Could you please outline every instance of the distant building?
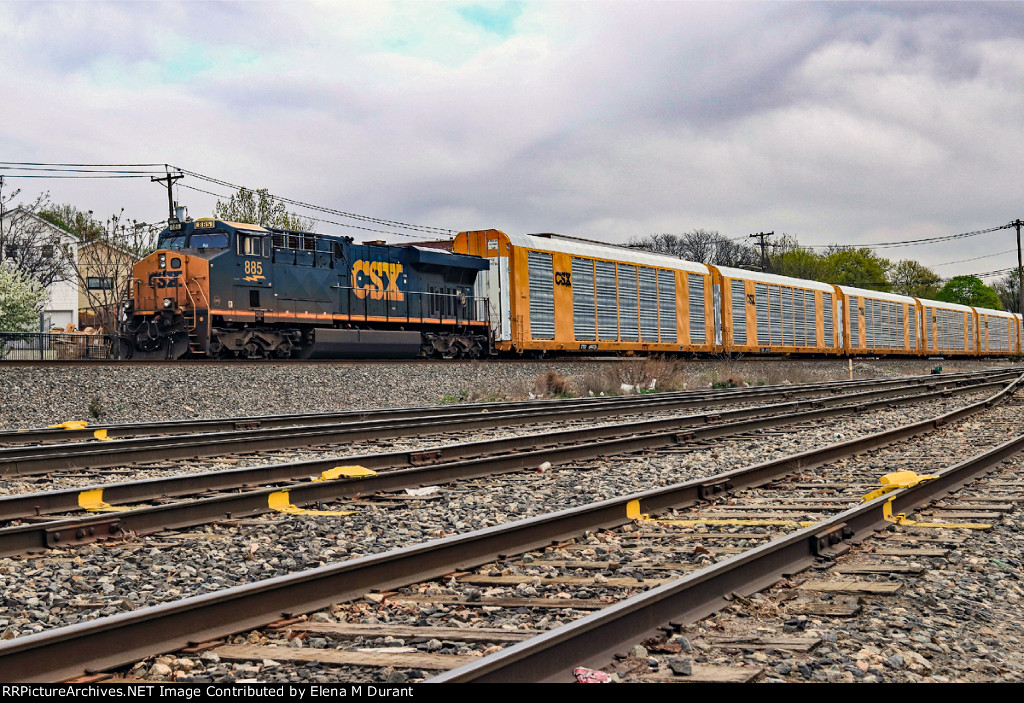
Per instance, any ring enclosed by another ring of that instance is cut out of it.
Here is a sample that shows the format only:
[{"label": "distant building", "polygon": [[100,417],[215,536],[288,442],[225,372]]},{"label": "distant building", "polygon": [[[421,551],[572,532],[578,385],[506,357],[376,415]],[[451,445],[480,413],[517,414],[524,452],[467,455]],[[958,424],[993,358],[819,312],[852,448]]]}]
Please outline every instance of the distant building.
[{"label": "distant building", "polygon": [[77,307],[80,330],[91,327],[110,333],[115,329],[116,307],[121,298],[132,275],[132,268],[135,258],[130,252],[117,248],[102,240],[96,240],[79,244],[77,251],[77,270],[78,286]]},{"label": "distant building", "polygon": [[74,266],[70,258],[77,247],[78,241],[74,235],[23,208],[17,208],[0,213],[0,262],[28,274],[41,282],[49,293],[49,298],[43,311],[45,329],[64,328],[69,324],[78,325],[78,284]]}]

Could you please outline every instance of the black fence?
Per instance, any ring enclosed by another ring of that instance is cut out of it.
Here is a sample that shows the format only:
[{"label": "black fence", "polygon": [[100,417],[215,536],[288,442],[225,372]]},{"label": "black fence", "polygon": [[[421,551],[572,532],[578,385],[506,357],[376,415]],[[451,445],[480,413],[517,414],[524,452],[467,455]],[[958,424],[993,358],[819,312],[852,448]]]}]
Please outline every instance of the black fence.
[{"label": "black fence", "polygon": [[65,360],[101,360],[113,358],[113,338],[109,335],[74,333],[4,332],[0,332],[0,361]]}]

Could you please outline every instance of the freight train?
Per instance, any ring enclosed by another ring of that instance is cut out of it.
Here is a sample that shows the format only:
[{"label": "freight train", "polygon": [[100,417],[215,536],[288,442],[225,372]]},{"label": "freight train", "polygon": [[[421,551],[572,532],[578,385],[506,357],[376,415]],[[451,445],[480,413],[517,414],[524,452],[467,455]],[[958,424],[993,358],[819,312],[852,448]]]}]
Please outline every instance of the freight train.
[{"label": "freight train", "polygon": [[159,237],[157,250],[134,266],[130,294],[120,310],[118,337],[121,358],[363,358],[396,357],[482,358],[493,355],[598,354],[804,354],[827,355],[985,356],[1021,354],[1022,318],[1016,314],[686,261],[677,258],[552,234],[512,235],[493,229],[458,233],[451,252],[414,246],[388,246],[380,242],[354,243],[353,239],[208,219],[172,223]]}]

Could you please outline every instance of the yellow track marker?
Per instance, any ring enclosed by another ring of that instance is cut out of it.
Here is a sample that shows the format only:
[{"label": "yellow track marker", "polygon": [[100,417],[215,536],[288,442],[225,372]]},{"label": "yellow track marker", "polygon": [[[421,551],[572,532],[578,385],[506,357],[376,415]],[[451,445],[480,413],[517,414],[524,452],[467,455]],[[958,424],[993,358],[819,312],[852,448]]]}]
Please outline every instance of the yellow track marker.
[{"label": "yellow track marker", "polygon": [[699,524],[714,525],[757,526],[780,526],[796,524],[802,527],[818,524],[818,521],[803,521],[772,519],[759,520],[753,519],[688,519],[686,520],[650,520],[650,521],[665,525],[691,526]]},{"label": "yellow track marker", "polygon": [[[924,481],[939,478],[934,475],[918,475],[912,471],[899,471],[882,476],[880,480],[881,487],[863,496],[861,503],[869,501],[901,488],[907,488],[915,486]],[[893,514],[891,504],[895,496],[888,499],[882,506],[883,516],[886,521],[906,526],[956,529],[975,529],[980,530],[991,529],[992,524],[976,523],[949,523],[921,522],[908,519],[905,513]]]},{"label": "yellow track marker", "polygon": [[938,478],[938,476],[932,475],[919,475],[912,471],[897,471],[885,475],[880,478],[881,487],[869,493],[862,497],[861,503],[868,502],[885,494],[901,488],[908,488],[916,485],[926,480],[932,480]]},{"label": "yellow track marker", "polygon": [[817,521],[771,520],[705,519],[666,520],[662,519],[652,519],[649,515],[641,513],[638,500],[632,500],[627,505],[627,517],[632,520],[644,522],[654,522],[665,525],[691,526],[699,524],[749,526],[781,526],[795,524],[805,527],[817,524]]},{"label": "yellow track marker", "polygon": [[271,494],[268,498],[268,507],[273,510],[288,514],[298,514],[319,515],[342,516],[354,514],[352,511],[335,511],[313,510],[303,509],[291,504],[290,500],[289,491],[279,491]]},{"label": "yellow track marker", "polygon": [[79,492],[78,500],[79,506],[86,511],[95,512],[113,512],[130,510],[131,508],[127,506],[112,506],[104,502],[102,498],[103,488],[98,488],[90,490]]},{"label": "yellow track marker", "polygon": [[115,439],[107,436],[108,430],[106,429],[101,429],[99,430],[95,430],[93,434],[94,438],[101,441],[113,441]]},{"label": "yellow track marker", "polygon": [[60,424],[50,425],[47,428],[70,430],[74,430],[83,429],[87,426],[88,422],[86,421],[72,420],[74,421],[66,421]]},{"label": "yellow track marker", "polygon": [[324,481],[347,477],[373,476],[377,475],[376,472],[357,465],[340,466],[324,471],[319,477],[311,479],[314,481]]}]

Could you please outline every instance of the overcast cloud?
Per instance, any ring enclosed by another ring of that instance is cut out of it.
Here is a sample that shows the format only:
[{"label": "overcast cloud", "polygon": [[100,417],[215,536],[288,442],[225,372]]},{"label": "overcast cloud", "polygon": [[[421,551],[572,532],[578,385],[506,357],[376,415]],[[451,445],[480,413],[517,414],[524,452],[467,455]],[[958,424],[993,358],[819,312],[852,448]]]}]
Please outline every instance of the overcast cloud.
[{"label": "overcast cloud", "polygon": [[[763,230],[791,233],[803,244],[856,244],[945,235],[1000,225],[1022,216],[1020,159],[1024,142],[1024,4],[979,3],[395,2],[168,3],[0,3],[1,154],[6,162],[171,163],[210,176],[349,212],[457,230],[492,227],[512,232],[550,231],[611,242],[658,232],[715,229],[732,238]],[[105,215],[125,207],[129,217],[150,221],[166,217],[166,195],[146,180],[16,181],[26,196],[49,189],[52,199]],[[916,258],[945,276],[1012,266],[1005,256],[942,267],[940,263],[1013,249],[1013,231],[1007,230],[957,242],[879,251],[893,259]],[[209,214],[216,198],[183,188],[175,194],[195,217]],[[181,183],[227,195],[227,189],[188,178]],[[318,231],[374,236],[324,223]]]}]

